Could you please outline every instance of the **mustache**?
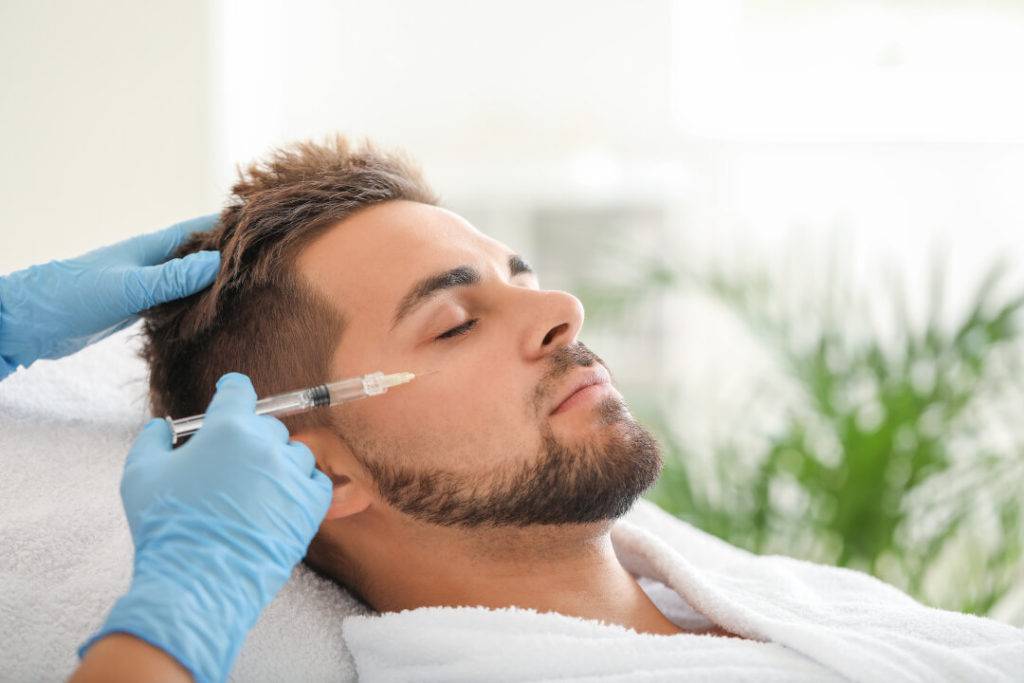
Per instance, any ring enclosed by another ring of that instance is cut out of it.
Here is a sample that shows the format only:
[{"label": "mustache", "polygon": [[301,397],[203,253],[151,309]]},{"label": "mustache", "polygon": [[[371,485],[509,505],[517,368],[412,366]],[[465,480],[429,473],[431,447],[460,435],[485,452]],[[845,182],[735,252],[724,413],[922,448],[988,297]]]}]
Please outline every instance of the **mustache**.
[{"label": "mustache", "polygon": [[578,341],[576,344],[565,346],[552,353],[549,358],[551,365],[551,370],[540,383],[534,393],[534,404],[538,409],[542,407],[547,397],[558,385],[560,380],[578,367],[589,367],[597,363],[601,365],[614,377],[605,362],[582,342]]}]

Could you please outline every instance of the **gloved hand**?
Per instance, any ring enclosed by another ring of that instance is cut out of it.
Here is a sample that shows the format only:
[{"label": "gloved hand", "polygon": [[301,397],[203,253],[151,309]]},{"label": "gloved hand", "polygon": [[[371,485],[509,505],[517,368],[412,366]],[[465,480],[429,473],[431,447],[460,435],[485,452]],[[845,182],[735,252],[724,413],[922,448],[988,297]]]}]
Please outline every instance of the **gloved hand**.
[{"label": "gloved hand", "polygon": [[288,429],[275,417],[254,415],[256,395],[248,376],[230,372],[220,379],[202,427],[182,446],[172,451],[170,426],[162,419],[153,419],[140,433],[127,457],[120,491],[135,547],[134,574],[129,592],[117,601],[102,628],[78,650],[80,657],[101,637],[116,632],[130,633],[164,650],[188,669],[197,681],[225,681],[248,631],[302,558],[326,513],[333,493],[330,479],[316,468],[313,455],[304,444],[289,441]]},{"label": "gloved hand", "polygon": [[12,371],[20,364],[26,368],[39,358],[58,358],[72,353],[137,321],[137,312],[160,303],[190,295],[210,285],[219,269],[220,255],[215,251],[201,251],[179,259],[167,260],[191,232],[209,230],[216,223],[217,215],[210,215],[182,222],[160,231],[142,235],[89,252],[77,258],[38,265],[0,277],[0,378]]}]

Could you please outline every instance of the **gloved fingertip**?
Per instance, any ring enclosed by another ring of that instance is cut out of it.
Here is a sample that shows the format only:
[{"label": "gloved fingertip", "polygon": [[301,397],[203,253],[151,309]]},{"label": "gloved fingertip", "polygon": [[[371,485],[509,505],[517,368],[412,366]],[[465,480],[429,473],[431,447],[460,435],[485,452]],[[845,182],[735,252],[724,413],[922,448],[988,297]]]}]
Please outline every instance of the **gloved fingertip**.
[{"label": "gloved fingertip", "polygon": [[216,224],[219,219],[219,214],[208,214],[176,223],[168,227],[161,231],[169,236],[173,236],[175,248],[192,234],[200,232],[206,232],[212,229]]},{"label": "gloved fingertip", "polygon": [[182,230],[186,235],[197,232],[206,232],[210,230],[215,226],[219,219],[220,213],[213,213],[186,220],[176,224],[176,227]]},{"label": "gloved fingertip", "polygon": [[228,372],[220,377],[216,384],[216,388],[219,389],[226,384],[234,384],[236,383],[251,386],[251,379],[243,373],[237,372]]},{"label": "gloved fingertip", "polygon": [[137,312],[153,306],[192,295],[211,285],[216,278],[220,262],[219,252],[214,251],[197,252],[156,265],[133,269],[125,273],[125,298],[132,312]]},{"label": "gloved fingertip", "polygon": [[205,250],[192,253],[181,258],[181,266],[186,272],[186,288],[192,293],[208,286],[213,282],[220,268],[221,260],[221,252],[214,250]]},{"label": "gloved fingertip", "polygon": [[170,450],[172,443],[172,431],[170,426],[166,420],[162,418],[154,418],[145,424],[135,441],[136,451],[140,445],[146,447],[155,448],[159,450]]},{"label": "gloved fingertip", "polygon": [[[238,372],[228,372],[220,377],[216,383],[216,389],[206,411],[207,421],[209,423],[221,414],[250,414],[254,413],[257,401],[257,396],[250,378],[245,374]],[[252,424],[260,424],[259,420]]]},{"label": "gloved fingertip", "polygon": [[203,266],[219,266],[221,258],[221,253],[217,250],[202,250],[193,253],[186,256],[185,259],[190,260]]},{"label": "gloved fingertip", "polygon": [[172,435],[172,430],[166,418],[152,418],[144,427],[144,431],[153,432],[159,435],[166,436],[169,440]]}]

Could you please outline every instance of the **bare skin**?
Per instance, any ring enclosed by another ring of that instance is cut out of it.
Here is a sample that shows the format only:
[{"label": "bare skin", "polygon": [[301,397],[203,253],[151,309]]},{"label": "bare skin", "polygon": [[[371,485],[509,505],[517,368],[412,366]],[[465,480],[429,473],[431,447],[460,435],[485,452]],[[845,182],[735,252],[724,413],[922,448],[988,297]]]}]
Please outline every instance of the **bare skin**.
[{"label": "bare skin", "polygon": [[69,679],[69,683],[134,683],[141,681],[156,683],[186,683],[193,680],[188,671],[175,659],[161,649],[131,635],[122,633],[114,633],[96,642],[88,651],[77,669]]},{"label": "bare skin", "polygon": [[[509,258],[516,251],[487,236],[450,210],[412,202],[398,201],[368,207],[330,228],[300,253],[295,269],[345,315],[348,323],[334,357],[332,377],[348,377],[379,369],[385,371],[440,372],[391,390],[387,396],[347,404],[332,410],[343,428],[298,430],[291,437],[306,443],[335,484],[333,502],[318,536],[340,546],[364,598],[380,612],[431,606],[515,606],[620,624],[644,633],[672,634],[683,632],[663,616],[616,557],[608,534],[615,520],[641,493],[625,483],[634,478],[651,484],[661,469],[656,447],[631,416],[613,383],[567,410],[552,413],[576,378],[604,364],[578,341],[585,314],[581,303],[570,293],[541,289],[536,273],[510,273]],[[413,284],[425,276],[466,264],[480,272],[480,282],[447,288],[393,327],[394,310]],[[381,487],[366,463],[402,469],[388,487]],[[558,474],[543,481],[529,467],[545,459]],[[465,334],[439,339],[440,334],[476,319]]]},{"label": "bare skin", "polygon": [[391,524],[389,528],[401,534],[391,543],[354,547],[353,552],[381,570],[373,582],[371,605],[384,612],[438,605],[475,605],[493,608],[514,606],[603,621],[630,627],[642,633],[672,634],[683,632],[665,618],[615,556],[605,525],[581,525],[577,528],[552,530],[546,533],[529,530],[511,534],[506,530],[489,535],[478,532],[462,533],[456,541],[450,533],[420,524]]}]

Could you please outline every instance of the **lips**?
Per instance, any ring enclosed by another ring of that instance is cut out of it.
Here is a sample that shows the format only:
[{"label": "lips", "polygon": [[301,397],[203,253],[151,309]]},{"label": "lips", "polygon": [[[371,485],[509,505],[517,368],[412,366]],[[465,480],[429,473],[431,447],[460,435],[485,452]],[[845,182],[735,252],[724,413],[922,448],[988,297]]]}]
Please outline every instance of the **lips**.
[{"label": "lips", "polygon": [[599,365],[580,373],[567,385],[567,389],[562,393],[549,414],[556,412],[562,405],[567,400],[579,391],[585,388],[596,384],[609,383],[611,378],[606,369],[600,366]]}]

